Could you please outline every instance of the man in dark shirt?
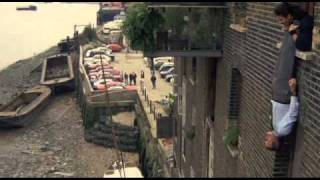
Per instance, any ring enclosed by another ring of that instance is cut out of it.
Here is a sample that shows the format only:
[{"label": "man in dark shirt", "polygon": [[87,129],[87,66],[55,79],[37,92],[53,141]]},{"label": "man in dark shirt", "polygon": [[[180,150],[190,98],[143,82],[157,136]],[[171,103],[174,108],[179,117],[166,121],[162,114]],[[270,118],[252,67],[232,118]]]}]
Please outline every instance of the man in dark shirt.
[{"label": "man in dark shirt", "polygon": [[153,87],[153,89],[156,89],[156,76],[153,74],[152,73],[151,80]]},{"label": "man in dark shirt", "polygon": [[[312,46],[312,40],[313,18],[309,14],[305,12],[298,6],[291,5],[288,3],[282,3],[275,8],[274,12],[278,19],[279,23],[283,25],[284,36],[278,59],[272,81],[272,103],[273,112],[272,116],[273,126],[275,125],[281,127],[276,123],[283,122],[279,119],[280,115],[275,112],[280,112],[283,114],[287,114],[284,112],[282,107],[289,107],[288,103],[292,103],[292,93],[290,90],[288,82],[296,82],[297,62],[299,59],[295,57],[295,53],[296,49],[302,51],[310,51]],[[279,146],[279,137],[270,131],[266,135],[266,141],[265,148],[272,150],[276,150]],[[282,121],[285,122],[294,123],[297,119],[297,115],[288,121]],[[290,134],[291,128],[286,132],[286,134]],[[281,129],[277,131],[282,131]],[[273,144],[278,144],[274,146]]]},{"label": "man in dark shirt", "polygon": [[[296,48],[301,51],[310,51],[312,48],[312,39],[314,22],[313,17],[311,17],[308,13],[304,11],[298,6],[289,4],[290,3],[283,3],[276,7],[275,11],[274,11],[277,17],[279,22],[284,26],[284,31],[289,31],[295,41],[296,45]],[[289,25],[294,25],[292,26]]]},{"label": "man in dark shirt", "polygon": [[[282,25],[286,27],[291,27],[288,29],[284,28],[285,31],[289,31],[292,36],[295,43],[296,49],[300,51],[311,51],[312,47],[312,41],[314,21],[313,17],[311,17],[308,13],[304,11],[298,6],[289,4],[290,3],[282,3],[275,9],[275,13],[279,21]],[[299,58],[295,57],[294,68],[292,75],[293,78],[297,78],[297,64],[299,60]]]},{"label": "man in dark shirt", "polygon": [[124,80],[126,85],[128,85],[128,74],[126,73],[124,73]]},{"label": "man in dark shirt", "polygon": [[129,85],[132,85],[133,83],[133,73],[130,73],[129,76]]},{"label": "man in dark shirt", "polygon": [[133,72],[132,75],[133,85],[136,85],[136,80],[137,76],[135,72]]}]

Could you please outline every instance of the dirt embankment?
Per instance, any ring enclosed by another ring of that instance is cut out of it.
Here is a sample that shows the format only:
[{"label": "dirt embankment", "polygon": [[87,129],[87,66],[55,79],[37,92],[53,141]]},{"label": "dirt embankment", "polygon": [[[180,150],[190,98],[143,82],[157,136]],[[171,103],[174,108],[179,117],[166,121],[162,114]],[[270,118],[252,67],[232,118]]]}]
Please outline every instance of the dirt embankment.
[{"label": "dirt embankment", "polygon": [[44,52],[39,54],[35,57],[24,60],[21,60],[15,63],[0,71],[0,85],[1,83],[0,90],[0,104],[4,104],[10,101],[11,98],[21,92],[29,88],[39,84],[41,75],[41,65],[44,58],[50,54],[54,53],[59,49],[55,46],[50,48]]},{"label": "dirt embankment", "polygon": [[[84,132],[82,124],[81,112],[74,97],[74,93],[68,93],[62,95],[52,96],[49,103],[28,126],[20,129],[6,130],[0,130],[0,177],[103,177],[103,174],[116,158],[114,150],[86,142],[84,138]],[[0,72],[0,104],[8,103],[12,97],[30,87],[39,84],[41,73],[41,67],[42,59],[57,50],[53,48],[35,58],[17,62]],[[137,153],[124,153],[125,161],[137,164],[139,158]]]},{"label": "dirt embankment", "polygon": [[[0,130],[0,177],[102,177],[103,174],[116,158],[114,150],[88,143],[84,139],[84,135],[81,116],[80,112],[72,93],[52,97],[49,104],[30,125],[24,128],[6,131]],[[138,161],[138,155],[135,153],[124,153],[126,162],[134,162]]]}]

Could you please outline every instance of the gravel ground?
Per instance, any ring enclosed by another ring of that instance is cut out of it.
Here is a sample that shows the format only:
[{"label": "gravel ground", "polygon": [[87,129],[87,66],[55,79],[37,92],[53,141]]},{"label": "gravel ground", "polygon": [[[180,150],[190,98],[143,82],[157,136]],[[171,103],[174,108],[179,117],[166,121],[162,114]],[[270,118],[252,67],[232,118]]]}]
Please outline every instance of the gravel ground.
[{"label": "gravel ground", "polygon": [[[114,150],[86,142],[84,136],[81,115],[73,93],[68,93],[62,95],[51,97],[49,104],[33,121],[30,125],[20,129],[6,130],[0,130],[0,177],[103,177],[103,174],[116,158]],[[45,53],[32,59],[17,62],[0,72],[0,103],[5,104],[14,96],[28,88],[38,84],[40,80],[41,70],[41,63]],[[137,153],[123,153],[125,161],[131,163],[138,163],[139,158]],[[52,53],[56,49],[51,49],[48,53]]]},{"label": "gravel ground", "polygon": [[47,55],[55,53],[57,51],[57,47],[53,47],[42,53],[38,55],[33,58],[30,58],[25,60],[21,60],[11,65],[0,72],[0,85],[1,83],[0,90],[0,104],[4,104],[8,103],[11,99],[19,93],[38,84],[39,84],[41,75],[41,65],[43,60]]},{"label": "gravel ground", "polygon": [[[104,172],[112,163],[116,159],[114,150],[88,143],[84,140],[83,135],[82,119],[77,105],[72,93],[61,95],[57,97],[53,97],[45,110],[41,112],[37,118],[28,126],[24,128],[13,130],[0,130],[0,177],[90,177],[102,177]],[[138,162],[138,154],[134,153],[123,153],[126,161],[135,163]]]}]

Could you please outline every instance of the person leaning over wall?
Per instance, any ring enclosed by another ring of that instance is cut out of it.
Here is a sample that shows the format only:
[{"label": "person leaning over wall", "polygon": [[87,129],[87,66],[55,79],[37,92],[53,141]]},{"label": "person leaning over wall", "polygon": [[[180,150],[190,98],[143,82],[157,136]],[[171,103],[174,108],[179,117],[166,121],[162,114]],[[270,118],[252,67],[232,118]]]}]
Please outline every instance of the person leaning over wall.
[{"label": "person leaning over wall", "polygon": [[296,49],[303,51],[307,51],[311,50],[312,44],[312,40],[313,18],[308,13],[303,11],[299,6],[292,5],[288,3],[282,3],[275,8],[274,12],[279,23],[283,25],[284,35],[281,48],[279,54],[279,58],[276,64],[272,82],[272,122],[273,130],[266,133],[265,140],[265,147],[270,150],[277,150],[281,144],[281,138],[290,134],[293,126],[298,119],[299,105],[297,94],[297,62],[298,58],[295,57]]}]

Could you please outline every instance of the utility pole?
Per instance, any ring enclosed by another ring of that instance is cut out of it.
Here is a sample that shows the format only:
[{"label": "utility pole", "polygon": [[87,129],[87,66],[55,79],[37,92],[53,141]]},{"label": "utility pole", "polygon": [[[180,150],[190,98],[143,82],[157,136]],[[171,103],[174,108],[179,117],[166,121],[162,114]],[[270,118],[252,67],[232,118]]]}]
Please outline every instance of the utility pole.
[{"label": "utility pole", "polygon": [[110,98],[108,92],[108,88],[105,75],[103,62],[102,60],[101,53],[100,56],[100,61],[102,69],[102,73],[105,86],[105,93],[106,111],[107,122],[109,120],[111,127],[111,133],[114,144],[116,151],[117,160],[116,163],[120,176],[122,177],[122,172],[123,174],[123,176],[126,177],[125,170],[125,166],[122,151],[120,151],[118,144],[118,139],[116,136],[115,131],[115,127],[114,123],[112,119],[112,114],[110,104]]}]

